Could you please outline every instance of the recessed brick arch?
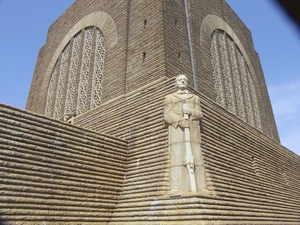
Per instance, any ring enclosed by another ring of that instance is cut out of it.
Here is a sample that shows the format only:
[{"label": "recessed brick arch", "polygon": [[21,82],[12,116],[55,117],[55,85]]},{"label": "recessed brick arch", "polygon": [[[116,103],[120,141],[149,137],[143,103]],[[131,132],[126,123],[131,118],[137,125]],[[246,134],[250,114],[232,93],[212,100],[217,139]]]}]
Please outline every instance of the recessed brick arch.
[{"label": "recessed brick arch", "polygon": [[[214,100],[223,107],[254,127],[261,129],[259,106],[258,100],[261,96],[259,86],[255,75],[255,71],[252,65],[249,57],[244,47],[239,38],[230,26],[221,18],[215,15],[207,15],[203,20],[201,25],[200,34],[201,52],[204,52],[210,55],[210,57],[205,57],[202,67],[205,74],[209,74],[209,78],[211,83],[216,95],[212,100]],[[216,41],[216,33],[221,34],[220,40]]]},{"label": "recessed brick arch", "polygon": [[43,90],[47,90],[48,88],[52,72],[56,62],[64,48],[68,44],[71,39],[75,35],[83,29],[87,27],[96,27],[100,29],[105,39],[105,47],[106,51],[113,47],[117,44],[117,29],[115,24],[111,16],[104,12],[98,11],[100,12],[94,12],[86,16],[74,25],[64,37],[58,46],[49,63],[46,71],[42,86]]},{"label": "recessed brick arch", "polygon": [[116,26],[111,16],[108,14],[104,12],[94,12],[90,14],[81,19],[78,23],[75,24],[65,36],[59,45],[53,56],[51,61],[49,64],[46,74],[51,74],[52,70],[57,59],[64,48],[71,38],[82,29],[89,26],[95,26],[99,28],[103,34],[105,38],[106,42],[106,48],[110,48],[117,44],[117,31]]},{"label": "recessed brick arch", "polygon": [[[209,48],[209,42],[207,46],[207,42],[209,41],[214,30],[219,29],[224,31],[233,39],[243,55],[247,64],[252,75],[253,76],[254,72],[253,68],[250,61],[249,57],[246,51],[239,38],[233,30],[224,20],[219,17],[215,15],[207,15],[203,20],[201,24],[200,33],[200,38],[201,48]],[[253,78],[255,83],[255,78],[251,77]]]}]

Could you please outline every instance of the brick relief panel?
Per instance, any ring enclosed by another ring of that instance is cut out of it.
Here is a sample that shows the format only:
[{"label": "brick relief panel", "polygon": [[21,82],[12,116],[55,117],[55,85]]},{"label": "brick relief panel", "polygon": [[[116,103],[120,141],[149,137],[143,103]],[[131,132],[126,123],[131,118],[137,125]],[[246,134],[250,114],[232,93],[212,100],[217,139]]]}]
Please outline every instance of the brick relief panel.
[{"label": "brick relief panel", "polygon": [[58,68],[58,63],[57,63],[54,68],[52,73],[51,78],[48,89],[47,99],[45,113],[46,116],[49,116],[53,114],[53,105],[55,100],[54,96],[53,98],[57,86]]},{"label": "brick relief panel", "polygon": [[92,54],[93,33],[93,29],[89,28],[85,30],[85,31],[83,47],[82,58],[80,74],[79,85],[77,108],[76,110],[77,114],[81,114],[87,110],[86,104],[87,104],[88,93],[89,73]]},{"label": "brick relief panel", "polygon": [[212,34],[210,44],[211,60],[213,71],[214,86],[216,94],[216,102],[241,119],[257,129],[261,129],[260,119],[255,89],[248,66],[240,50],[232,38],[223,30],[215,29]]},{"label": "brick relief panel", "polygon": [[43,114],[56,119],[61,119],[66,114],[80,114],[102,103],[102,99],[105,94],[103,87],[104,79],[109,80],[103,76],[105,63],[108,75],[112,72],[110,62],[105,62],[105,56],[110,60],[112,49],[116,47],[118,40],[116,25],[112,17],[108,14],[101,11],[97,11],[87,15],[75,24],[58,44],[51,59],[47,64],[43,76],[43,80],[40,86],[40,90],[44,90],[45,94],[35,101],[35,104],[39,105],[44,97],[45,99],[44,103],[40,105]]},{"label": "brick relief panel", "polygon": [[81,32],[76,35],[75,36],[73,40],[72,52],[72,56],[70,64],[70,70],[68,82],[68,86],[66,99],[65,112],[67,113],[71,113],[75,111],[75,104],[74,106],[75,100],[75,96],[77,92],[77,87],[78,77],[77,77],[79,61],[79,57],[81,38],[82,35]]},{"label": "brick relief panel", "polygon": [[[102,87],[105,51],[105,39],[100,29],[96,27],[87,27],[75,35],[68,43],[62,52],[57,61],[53,70],[48,89],[47,102],[45,110],[45,115],[59,120],[64,114],[69,113],[80,114],[91,108],[92,108],[101,104]],[[80,60],[80,56],[83,58]]]},{"label": "brick relief panel", "polygon": [[94,61],[93,72],[93,76],[91,104],[90,107],[92,108],[101,104],[102,89],[103,77],[104,59],[105,53],[104,42],[104,38],[101,32],[97,28],[96,35],[96,44]]},{"label": "brick relief panel", "polygon": [[54,118],[59,118],[62,113],[62,110],[64,102],[64,95],[66,90],[65,86],[68,67],[68,60],[70,57],[69,53],[70,47],[68,44],[62,53],[61,58],[61,62],[58,77],[57,90],[56,94],[52,96],[55,100],[54,114]]}]

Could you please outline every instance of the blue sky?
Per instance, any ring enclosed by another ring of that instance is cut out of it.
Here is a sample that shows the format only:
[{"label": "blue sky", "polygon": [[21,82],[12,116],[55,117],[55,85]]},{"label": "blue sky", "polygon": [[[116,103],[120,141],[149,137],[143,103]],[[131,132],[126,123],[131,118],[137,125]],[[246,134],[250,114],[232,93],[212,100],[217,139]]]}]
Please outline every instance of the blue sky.
[{"label": "blue sky", "polygon": [[283,10],[271,0],[227,0],[227,2],[251,31],[254,43],[254,49],[258,52],[268,89],[281,142],[281,144],[300,156],[300,75],[300,32],[294,23],[288,18]]},{"label": "blue sky", "polygon": [[[299,92],[300,88],[300,32],[296,29],[295,25],[291,23],[280,8],[270,0],[227,0],[228,3],[252,32],[254,42],[254,46],[259,55],[264,73],[269,92],[282,145],[300,155],[300,144],[298,144],[300,139],[300,96]],[[25,108],[26,101],[30,86],[39,49],[45,44],[48,28],[75,0],[0,0],[0,26],[1,30],[0,41],[0,102],[20,108]]]}]

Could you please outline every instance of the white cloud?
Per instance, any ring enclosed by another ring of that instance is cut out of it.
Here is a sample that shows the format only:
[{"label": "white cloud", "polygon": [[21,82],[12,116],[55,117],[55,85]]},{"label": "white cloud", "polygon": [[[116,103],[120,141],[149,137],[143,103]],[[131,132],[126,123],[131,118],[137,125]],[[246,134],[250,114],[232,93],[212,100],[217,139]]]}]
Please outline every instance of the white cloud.
[{"label": "white cloud", "polygon": [[300,122],[299,124],[300,118],[300,81],[298,80],[291,83],[287,83],[278,85],[272,85],[268,87],[276,122],[281,141],[281,144],[297,154],[300,155]]}]

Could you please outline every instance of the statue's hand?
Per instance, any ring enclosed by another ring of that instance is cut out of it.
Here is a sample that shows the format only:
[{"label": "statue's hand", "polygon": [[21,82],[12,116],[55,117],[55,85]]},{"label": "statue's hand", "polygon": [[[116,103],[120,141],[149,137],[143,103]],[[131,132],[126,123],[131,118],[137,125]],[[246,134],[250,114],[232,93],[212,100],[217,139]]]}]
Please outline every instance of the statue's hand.
[{"label": "statue's hand", "polygon": [[178,125],[180,126],[178,127],[185,128],[189,128],[190,124],[189,125],[189,120],[181,120],[183,121],[179,121]]},{"label": "statue's hand", "polygon": [[188,114],[190,116],[192,113],[190,107],[189,109],[185,103],[182,108],[183,112],[183,114]]}]

